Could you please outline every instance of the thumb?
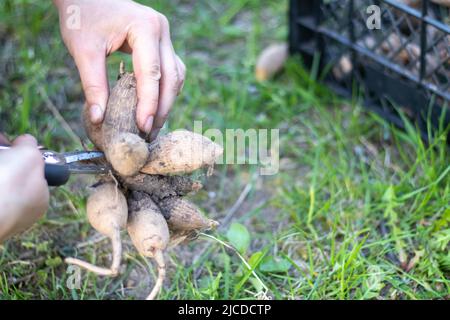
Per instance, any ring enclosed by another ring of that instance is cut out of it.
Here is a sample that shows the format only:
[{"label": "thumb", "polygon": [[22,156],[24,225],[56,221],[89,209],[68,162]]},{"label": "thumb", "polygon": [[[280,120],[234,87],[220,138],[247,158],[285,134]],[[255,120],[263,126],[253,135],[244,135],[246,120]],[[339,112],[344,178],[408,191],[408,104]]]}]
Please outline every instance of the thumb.
[{"label": "thumb", "polygon": [[8,139],[2,134],[0,132],[0,144],[2,144],[9,145],[10,143]]},{"label": "thumb", "polygon": [[16,147],[20,146],[36,148],[38,147],[37,140],[32,136],[28,134],[26,134],[16,138],[13,142],[13,146]]},{"label": "thumb", "polygon": [[75,60],[80,76],[84,92],[88,107],[89,117],[92,123],[97,124],[101,123],[103,119],[108,97],[108,86],[106,64],[106,55],[102,50],[90,52],[86,52],[85,48],[80,54],[75,56]]}]

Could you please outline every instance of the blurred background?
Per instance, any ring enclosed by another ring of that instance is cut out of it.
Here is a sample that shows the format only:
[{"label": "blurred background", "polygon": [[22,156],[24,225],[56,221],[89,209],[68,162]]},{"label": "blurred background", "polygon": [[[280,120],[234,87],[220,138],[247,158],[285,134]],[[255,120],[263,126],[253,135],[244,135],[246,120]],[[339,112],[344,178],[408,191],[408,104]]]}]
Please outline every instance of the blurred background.
[{"label": "blurred background", "polygon": [[[289,60],[283,73],[271,81],[259,83],[255,80],[254,69],[258,55],[268,44],[286,41],[288,30],[287,18],[288,1],[258,1],[254,0],[210,1],[138,1],[154,8],[169,18],[176,51],[188,66],[186,84],[169,118],[169,129],[193,129],[194,120],[203,120],[203,128],[280,129],[280,172],[273,176],[260,177],[258,166],[218,166],[213,176],[206,180],[204,173],[199,175],[206,187],[192,199],[208,216],[224,223],[212,236],[236,247],[241,257],[217,240],[203,236],[191,243],[169,251],[167,255],[169,271],[160,299],[246,299],[255,298],[294,299],[394,299],[449,298],[450,257],[448,249],[450,238],[450,158],[446,139],[449,128],[442,129],[425,145],[413,123],[405,123],[406,130],[400,131],[360,106],[358,98],[343,101],[316,80],[321,76],[303,69],[300,59],[294,57]],[[0,4],[0,130],[11,138],[24,133],[34,134],[42,145],[60,152],[83,148],[81,141],[89,146],[80,119],[83,95],[77,70],[60,37],[57,13],[50,1],[4,0]],[[63,258],[74,255],[100,265],[109,265],[111,244],[90,227],[85,218],[85,200],[92,178],[75,177],[67,186],[51,190],[51,207],[45,218],[24,234],[0,245],[0,299],[129,299],[146,297],[157,271],[131,248],[129,237],[124,232],[125,252],[120,276],[114,279],[101,278],[83,271],[80,289],[69,289],[66,284],[68,273]],[[129,71],[132,67],[130,57],[115,52],[108,60],[110,84],[117,78],[120,60],[124,60]],[[7,196],[0,189],[0,198]]]}]

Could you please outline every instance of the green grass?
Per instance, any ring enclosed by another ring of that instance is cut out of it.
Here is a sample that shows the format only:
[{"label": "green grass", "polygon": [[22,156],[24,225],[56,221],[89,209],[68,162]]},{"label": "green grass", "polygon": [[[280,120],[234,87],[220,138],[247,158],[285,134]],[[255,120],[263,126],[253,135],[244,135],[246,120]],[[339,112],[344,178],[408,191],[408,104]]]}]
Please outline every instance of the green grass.
[{"label": "green grass", "polygon": [[[168,16],[171,21],[176,50],[189,67],[186,85],[170,118],[170,128],[192,128],[194,120],[202,119],[204,128],[279,128],[281,141],[281,170],[276,176],[260,177],[255,166],[219,166],[202,191],[192,199],[215,219],[222,220],[245,189],[249,192],[233,217],[232,223],[212,234],[218,240],[205,236],[188,245],[168,251],[169,271],[161,299],[251,299],[268,289],[267,296],[277,299],[405,299],[448,298],[450,291],[450,255],[448,249],[450,238],[450,160],[446,138],[448,131],[442,130],[424,145],[414,125],[408,124],[406,131],[400,131],[359,106],[359,100],[343,101],[334,96],[292,59],[284,74],[269,83],[256,84],[252,71],[258,52],[270,42],[285,39],[287,2],[245,0],[227,1],[175,1],[151,1],[153,6]],[[83,100],[77,72],[59,37],[56,13],[48,1],[5,1],[0,7],[0,130],[12,136],[27,132],[36,135],[42,144],[60,151],[71,150],[81,147],[76,135],[84,136],[78,120]],[[66,284],[69,274],[62,258],[75,254],[98,264],[109,264],[109,243],[98,238],[85,219],[86,187],[91,181],[78,177],[65,187],[52,190],[51,207],[45,218],[30,230],[0,246],[0,299],[125,299],[142,298],[147,294],[155,273],[151,263],[138,256],[131,246],[129,238],[124,234],[125,248],[122,273],[117,279],[106,279],[82,272],[81,289],[69,290]],[[117,53],[109,59],[110,79],[114,79],[119,63],[122,58],[131,66],[130,58]],[[240,250],[242,258],[219,241],[231,242]]]}]

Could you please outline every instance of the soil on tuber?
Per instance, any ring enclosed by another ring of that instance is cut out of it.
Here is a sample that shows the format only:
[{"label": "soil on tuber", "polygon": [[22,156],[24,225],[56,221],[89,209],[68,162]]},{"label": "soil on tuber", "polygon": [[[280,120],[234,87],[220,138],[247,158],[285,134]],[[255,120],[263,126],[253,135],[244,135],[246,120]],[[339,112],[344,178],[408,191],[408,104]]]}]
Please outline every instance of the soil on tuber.
[{"label": "soil on tuber", "polygon": [[218,225],[216,221],[205,218],[197,207],[192,203],[184,199],[174,196],[176,197],[167,197],[157,202],[157,203],[171,230],[178,231],[188,231],[197,230],[199,231],[213,229]]},{"label": "soil on tuber", "polygon": [[105,153],[107,159],[117,173],[121,176],[131,176],[137,174],[147,161],[149,154],[148,146],[136,124],[136,109],[137,105],[136,82],[134,75],[135,74],[124,72],[120,74],[119,79],[114,87],[111,91],[106,108],[103,123],[99,125],[92,124],[89,119],[87,107],[84,108],[83,115],[83,121],[88,136],[97,148]]},{"label": "soil on tuber", "polygon": [[185,176],[168,176],[154,175],[140,174],[133,177],[126,177],[122,179],[123,185],[129,189],[135,191],[142,191],[152,195],[152,199],[162,199],[171,196],[184,196],[192,192],[197,192],[203,187],[200,181],[194,181],[190,178]]},{"label": "soil on tuber", "polygon": [[116,171],[123,176],[131,176],[137,173],[144,165],[147,161],[149,154],[146,142],[140,135],[141,133],[138,128],[136,122],[137,95],[136,92],[136,80],[133,74],[124,72],[120,76],[118,82],[112,90],[109,98],[105,113],[105,117],[102,126],[103,142],[103,147],[106,157]]}]

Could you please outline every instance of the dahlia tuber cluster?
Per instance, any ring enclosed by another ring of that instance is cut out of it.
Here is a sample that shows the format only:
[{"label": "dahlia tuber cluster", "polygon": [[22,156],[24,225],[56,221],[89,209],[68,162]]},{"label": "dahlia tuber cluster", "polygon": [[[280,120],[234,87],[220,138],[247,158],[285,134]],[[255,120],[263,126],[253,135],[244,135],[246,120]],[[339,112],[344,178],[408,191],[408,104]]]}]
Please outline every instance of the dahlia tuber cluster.
[{"label": "dahlia tuber cluster", "polygon": [[175,131],[159,137],[151,143],[147,142],[143,133],[139,131],[135,122],[137,100],[135,78],[133,74],[121,71],[119,78],[109,97],[104,122],[100,125],[94,125],[89,121],[87,107],[83,110],[83,119],[88,137],[98,149],[104,152],[107,160],[113,169],[110,177],[104,177],[93,187],[93,191],[87,202],[87,217],[93,228],[110,239],[112,244],[112,263],[110,268],[99,267],[75,258],[66,258],[67,263],[77,265],[97,274],[107,276],[118,276],[122,253],[121,231],[126,228],[134,246],[142,256],[154,259],[158,268],[158,278],[154,287],[147,299],[154,299],[161,289],[165,275],[164,253],[167,248],[192,239],[201,231],[215,228],[218,223],[203,216],[198,207],[182,197],[202,189],[202,184],[185,175],[205,167],[211,168],[223,152],[223,148],[201,135],[184,130]]}]

